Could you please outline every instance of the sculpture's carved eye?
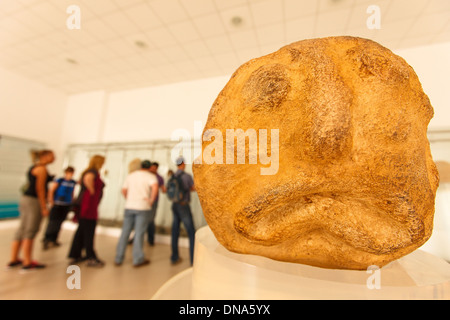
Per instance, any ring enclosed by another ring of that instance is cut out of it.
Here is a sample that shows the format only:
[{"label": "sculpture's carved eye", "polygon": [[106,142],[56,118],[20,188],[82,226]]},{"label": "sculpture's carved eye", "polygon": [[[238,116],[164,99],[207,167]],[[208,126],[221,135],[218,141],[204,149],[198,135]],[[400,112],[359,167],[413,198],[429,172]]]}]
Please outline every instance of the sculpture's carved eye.
[{"label": "sculpture's carved eye", "polygon": [[386,53],[386,51],[381,52],[369,51],[364,47],[354,47],[346,51],[346,56],[352,59],[356,70],[360,77],[364,79],[373,77],[377,77],[383,81],[398,83],[406,82],[409,78],[410,74],[409,66],[405,65],[399,57]]},{"label": "sculpture's carved eye", "polygon": [[252,73],[243,87],[242,91],[242,95],[245,101],[245,104],[257,109],[264,108],[271,108],[276,107],[282,103],[286,98],[291,88],[284,66],[279,64],[273,64],[269,65],[266,65],[259,68]]}]

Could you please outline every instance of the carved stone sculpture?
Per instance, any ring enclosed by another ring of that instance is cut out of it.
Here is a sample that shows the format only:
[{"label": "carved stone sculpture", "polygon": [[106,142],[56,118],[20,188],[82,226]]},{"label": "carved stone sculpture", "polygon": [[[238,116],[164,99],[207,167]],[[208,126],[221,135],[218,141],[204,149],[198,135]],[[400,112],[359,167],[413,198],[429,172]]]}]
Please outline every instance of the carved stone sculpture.
[{"label": "carved stone sculpture", "polygon": [[[433,115],[433,109],[413,69],[404,60],[376,42],[355,37],[331,37],[296,42],[268,55],[247,62],[235,72],[212,106],[204,131],[201,156],[193,166],[195,184],[206,220],[219,242],[233,252],[259,255],[278,260],[328,268],[349,269],[365,269],[371,265],[382,266],[411,252],[425,243],[432,233],[435,195],[440,178],[431,156],[426,128]],[[255,131],[260,143],[252,146]],[[268,163],[269,155],[278,163]],[[270,172],[262,172],[270,166],[274,169]]]}]

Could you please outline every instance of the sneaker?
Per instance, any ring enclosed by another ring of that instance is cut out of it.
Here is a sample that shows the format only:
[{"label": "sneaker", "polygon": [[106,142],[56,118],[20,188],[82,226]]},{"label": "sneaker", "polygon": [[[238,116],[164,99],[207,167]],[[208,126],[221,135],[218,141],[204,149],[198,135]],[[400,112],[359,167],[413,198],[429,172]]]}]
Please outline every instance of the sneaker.
[{"label": "sneaker", "polygon": [[105,264],[104,262],[98,259],[89,259],[87,265],[89,267],[93,267],[100,268],[104,266]]},{"label": "sneaker", "polygon": [[172,266],[180,264],[182,262],[182,258],[178,258],[177,260],[173,261],[171,259],[171,265],[174,265]]},{"label": "sneaker", "polygon": [[87,258],[85,257],[82,257],[78,258],[73,258],[69,261],[69,265],[76,265],[87,260]]},{"label": "sneaker", "polygon": [[53,241],[52,243],[54,247],[60,247],[61,245],[62,244],[57,241]]},{"label": "sneaker", "polygon": [[46,265],[38,263],[39,262],[33,261],[28,265],[26,265],[22,266],[21,271],[21,272],[25,272],[32,271],[45,268],[46,266]]},{"label": "sneaker", "polygon": [[146,259],[144,260],[140,263],[134,265],[132,265],[136,268],[150,264],[150,261]]},{"label": "sneaker", "polygon": [[43,250],[48,250],[49,248],[53,248],[61,246],[61,244],[59,242],[45,239],[44,241],[43,239]]},{"label": "sneaker", "polygon": [[15,260],[17,261],[13,261],[7,264],[6,268],[8,269],[12,269],[14,268],[22,265],[22,260]]}]

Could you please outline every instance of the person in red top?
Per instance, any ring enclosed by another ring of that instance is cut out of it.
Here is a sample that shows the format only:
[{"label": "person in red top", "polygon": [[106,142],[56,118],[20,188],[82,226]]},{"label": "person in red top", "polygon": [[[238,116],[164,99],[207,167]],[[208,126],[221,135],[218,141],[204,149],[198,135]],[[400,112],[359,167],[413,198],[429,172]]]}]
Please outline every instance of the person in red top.
[{"label": "person in red top", "polygon": [[[80,183],[81,187],[80,193],[78,197],[79,203],[78,221],[79,225],[73,239],[72,245],[68,257],[72,259],[71,264],[75,264],[88,259],[88,266],[95,267],[100,267],[104,266],[104,262],[97,258],[94,248],[94,242],[95,230],[98,218],[98,207],[103,194],[104,183],[101,178],[99,172],[103,165],[105,160],[104,156],[96,155],[91,158],[88,168],[83,172]],[[86,252],[86,256],[82,258],[82,251],[84,248]]]}]

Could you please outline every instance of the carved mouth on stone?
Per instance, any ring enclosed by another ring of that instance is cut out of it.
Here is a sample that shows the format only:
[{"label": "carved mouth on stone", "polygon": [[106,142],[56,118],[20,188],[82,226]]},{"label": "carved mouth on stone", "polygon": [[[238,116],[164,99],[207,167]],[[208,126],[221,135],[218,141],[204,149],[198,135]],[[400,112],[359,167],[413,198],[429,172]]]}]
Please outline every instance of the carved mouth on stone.
[{"label": "carved mouth on stone", "polygon": [[251,242],[266,246],[273,246],[284,242],[295,241],[301,242],[309,238],[313,233],[320,233],[365,252],[382,255],[406,247],[414,243],[423,236],[423,223],[416,217],[414,211],[405,197],[393,197],[383,199],[376,196],[359,197],[347,192],[331,192],[323,191],[315,193],[307,193],[293,189],[291,185],[287,184],[267,191],[257,196],[234,215],[234,227],[237,232]]}]

